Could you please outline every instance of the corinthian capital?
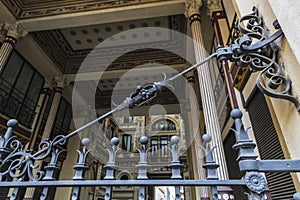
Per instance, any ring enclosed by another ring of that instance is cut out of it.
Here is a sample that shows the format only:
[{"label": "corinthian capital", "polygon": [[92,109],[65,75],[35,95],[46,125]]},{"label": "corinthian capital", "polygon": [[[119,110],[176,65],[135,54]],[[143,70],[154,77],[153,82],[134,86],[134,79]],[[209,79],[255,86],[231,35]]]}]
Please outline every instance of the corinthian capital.
[{"label": "corinthian capital", "polygon": [[207,0],[207,5],[208,15],[211,19],[213,12],[214,12],[223,10],[221,2],[221,0]]},{"label": "corinthian capital", "polygon": [[27,35],[27,33],[21,25],[17,22],[13,24],[6,23],[2,24],[2,28],[5,32],[6,30],[6,36],[12,37],[16,39],[16,40]]},{"label": "corinthian capital", "polygon": [[186,0],[185,7],[185,16],[188,18],[195,14],[200,14],[200,11],[199,10],[203,3],[203,1],[201,0]]},{"label": "corinthian capital", "polygon": [[53,77],[52,82],[53,80],[52,84],[56,86],[58,88],[65,88],[63,87],[69,84],[69,82],[65,77],[61,76],[55,76],[57,77]]}]

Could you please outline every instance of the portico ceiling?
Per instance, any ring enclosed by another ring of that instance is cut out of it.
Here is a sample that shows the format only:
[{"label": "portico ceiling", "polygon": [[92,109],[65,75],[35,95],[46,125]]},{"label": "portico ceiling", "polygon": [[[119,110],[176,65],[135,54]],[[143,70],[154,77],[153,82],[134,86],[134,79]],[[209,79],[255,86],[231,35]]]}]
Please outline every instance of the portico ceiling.
[{"label": "portico ceiling", "polygon": [[[91,73],[99,71],[98,65],[104,65],[113,59],[113,62],[104,70],[109,71],[121,71],[120,75],[133,68],[149,64],[157,63],[158,65],[177,66],[182,66],[186,64],[185,56],[186,50],[186,46],[185,41],[174,37],[172,34],[166,34],[158,29],[173,30],[181,33],[186,34],[187,30],[186,17],[182,14],[184,11],[184,0],[166,0],[162,1],[156,0],[12,0],[2,0],[2,3],[23,27],[51,60],[59,71],[66,76],[73,77],[78,71],[85,59],[97,45],[102,47],[97,50],[101,58],[97,58],[97,62],[91,61],[82,73]],[[114,90],[114,85],[118,84],[119,78],[118,77],[104,79],[98,83],[98,87],[95,95],[97,108],[106,108],[111,106],[111,96]],[[123,98],[123,94],[128,95],[129,92],[134,90],[139,80],[145,80],[149,77],[136,77],[129,81],[132,87],[120,88],[117,92],[117,97]],[[166,91],[169,97],[166,101],[165,96],[158,97],[154,103],[166,102],[163,104],[177,104],[178,101],[171,91]],[[157,28],[159,31],[147,31],[147,28]],[[127,52],[116,58],[114,58],[119,52]],[[94,84],[93,80],[83,85]],[[163,72],[157,71],[158,77]],[[166,46],[169,51],[164,50]],[[177,51],[180,55],[173,53]],[[106,45],[105,41],[109,41]]]},{"label": "portico ceiling", "polygon": [[[173,65],[185,63],[184,56],[180,56],[170,52],[158,49],[163,49],[166,45],[169,50],[173,50],[180,53],[181,55],[185,55],[185,41],[179,38],[174,38],[174,34],[164,33],[163,29],[174,30],[182,33],[186,32],[185,16],[181,15],[174,16],[169,16],[129,21],[116,23],[103,24],[88,26],[40,31],[31,32],[30,34],[62,73],[67,74],[76,74],[84,60],[97,45],[98,58],[95,62],[89,63],[89,67],[86,67],[85,72],[97,71],[99,65],[105,65],[111,61],[113,61],[109,66],[109,70],[129,69],[139,65],[150,63],[157,63],[167,65]],[[127,52],[117,58],[114,57],[120,52]],[[146,27],[154,27],[156,31],[152,31]],[[108,39],[108,42],[102,42]],[[136,49],[131,52],[130,49]]]}]

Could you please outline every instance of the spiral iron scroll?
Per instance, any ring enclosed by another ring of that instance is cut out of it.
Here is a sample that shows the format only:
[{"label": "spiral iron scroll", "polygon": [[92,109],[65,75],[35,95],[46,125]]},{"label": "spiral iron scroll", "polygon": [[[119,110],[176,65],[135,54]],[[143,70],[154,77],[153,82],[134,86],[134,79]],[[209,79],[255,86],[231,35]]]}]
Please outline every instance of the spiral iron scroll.
[{"label": "spiral iron scroll", "polygon": [[291,88],[291,81],[286,77],[283,69],[275,60],[276,50],[277,50],[273,42],[280,37],[283,33],[277,21],[273,23],[274,27],[279,30],[271,36],[268,36],[266,31],[263,26],[263,21],[258,15],[258,9],[253,8],[254,12],[241,18],[238,23],[238,31],[243,35],[235,40],[234,44],[230,45],[229,47],[217,49],[217,58],[219,62],[222,62],[228,60],[235,63],[239,67],[250,67],[252,72],[260,72],[257,78],[256,83],[261,92],[268,96],[287,100],[293,103],[296,107],[297,111],[300,111],[300,104],[297,98],[291,95],[290,96]]},{"label": "spiral iron scroll", "polygon": [[[9,177],[13,178],[20,179],[26,176],[32,181],[38,181],[42,179],[45,173],[44,171],[38,170],[40,166],[35,161],[41,161],[50,156],[55,149],[55,146],[60,145],[64,145],[66,141],[63,135],[59,135],[52,140],[45,140],[40,143],[38,152],[34,153],[28,150],[24,150],[21,142],[14,137],[10,137],[1,147],[0,170],[0,181],[4,181],[5,177]],[[3,150],[6,149],[5,155]]]}]

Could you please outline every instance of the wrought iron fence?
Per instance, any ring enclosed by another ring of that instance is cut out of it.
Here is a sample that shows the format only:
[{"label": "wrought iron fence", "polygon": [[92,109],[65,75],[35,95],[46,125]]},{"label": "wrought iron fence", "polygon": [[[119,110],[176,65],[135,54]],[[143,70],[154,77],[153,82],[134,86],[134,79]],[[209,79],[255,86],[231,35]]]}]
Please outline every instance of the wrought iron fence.
[{"label": "wrought iron fence", "polygon": [[[247,188],[249,200],[263,200],[267,183],[264,176],[258,172],[300,172],[300,160],[256,160],[257,156],[254,152],[256,144],[249,139],[247,130],[245,130],[242,121],[242,112],[236,108],[230,113],[235,122],[235,134],[236,142],[233,148],[238,151],[238,160],[240,170],[246,173],[242,180],[219,180],[216,170],[219,166],[214,160],[212,153],[215,147],[210,146],[211,136],[205,133],[202,138],[206,145],[202,149],[207,157],[203,168],[207,170],[207,180],[183,180],[181,173],[182,164],[179,159],[180,154],[179,137],[175,136],[171,137],[171,148],[167,148],[172,154],[172,160],[169,166],[172,171],[171,180],[148,180],[148,154],[150,150],[147,146],[148,138],[144,136],[140,138],[141,147],[139,151],[140,159],[136,166],[138,173],[137,180],[115,180],[114,172],[117,168],[116,157],[119,150],[119,138],[112,138],[108,161],[104,168],[106,169],[104,180],[85,180],[85,173],[89,168],[86,162],[89,152],[88,148],[89,140],[85,137],[82,141],[82,148],[78,150],[78,160],[74,167],[74,175],[72,180],[56,180],[55,175],[61,168],[57,165],[59,156],[63,151],[57,146],[66,144],[67,140],[90,126],[127,107],[131,108],[142,105],[152,100],[163,87],[167,87],[179,77],[195,69],[216,56],[219,62],[229,60],[240,66],[249,66],[254,70],[261,72],[257,81],[258,87],[266,94],[276,98],[282,98],[292,101],[299,111],[299,103],[296,98],[288,94],[290,82],[283,74],[283,69],[268,56],[272,50],[270,43],[283,34],[280,29],[273,35],[267,38],[256,8],[253,13],[240,19],[239,28],[244,35],[236,40],[230,47],[220,48],[213,54],[201,62],[173,77],[156,83],[140,86],[116,108],[67,135],[59,135],[51,140],[46,139],[40,143],[38,151],[32,152],[24,149],[20,141],[12,135],[13,129],[19,123],[15,120],[10,120],[7,124],[8,128],[5,134],[0,137],[0,188],[15,188],[10,199],[18,199],[21,188],[30,187],[43,187],[40,199],[48,199],[50,188],[57,187],[73,187],[72,200],[79,199],[81,187],[92,186],[101,186],[106,187],[105,200],[112,199],[113,186],[139,186],[139,200],[146,200],[146,188],[150,186],[174,186],[176,200],[180,200],[180,186],[209,186],[211,190],[211,199],[218,200],[217,186],[228,186],[239,185]],[[43,169],[37,170],[36,164],[50,157],[50,161]],[[275,91],[277,83],[282,84],[285,89],[281,92]],[[269,78],[269,89],[263,84],[262,77]],[[300,193],[295,193],[294,199],[300,199]],[[244,21],[248,22],[245,27],[241,26]],[[18,181],[7,181],[13,178]],[[253,38],[259,41],[253,43]],[[24,177],[30,179],[25,181]]]}]

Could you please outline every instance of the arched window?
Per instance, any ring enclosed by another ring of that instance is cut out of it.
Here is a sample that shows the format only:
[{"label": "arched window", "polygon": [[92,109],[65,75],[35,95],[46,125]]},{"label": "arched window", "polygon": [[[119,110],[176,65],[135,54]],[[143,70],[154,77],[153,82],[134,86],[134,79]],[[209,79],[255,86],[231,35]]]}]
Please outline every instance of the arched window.
[{"label": "arched window", "polygon": [[161,119],[157,121],[153,124],[152,129],[152,131],[169,131],[176,130],[176,126],[175,123],[168,119]]}]

